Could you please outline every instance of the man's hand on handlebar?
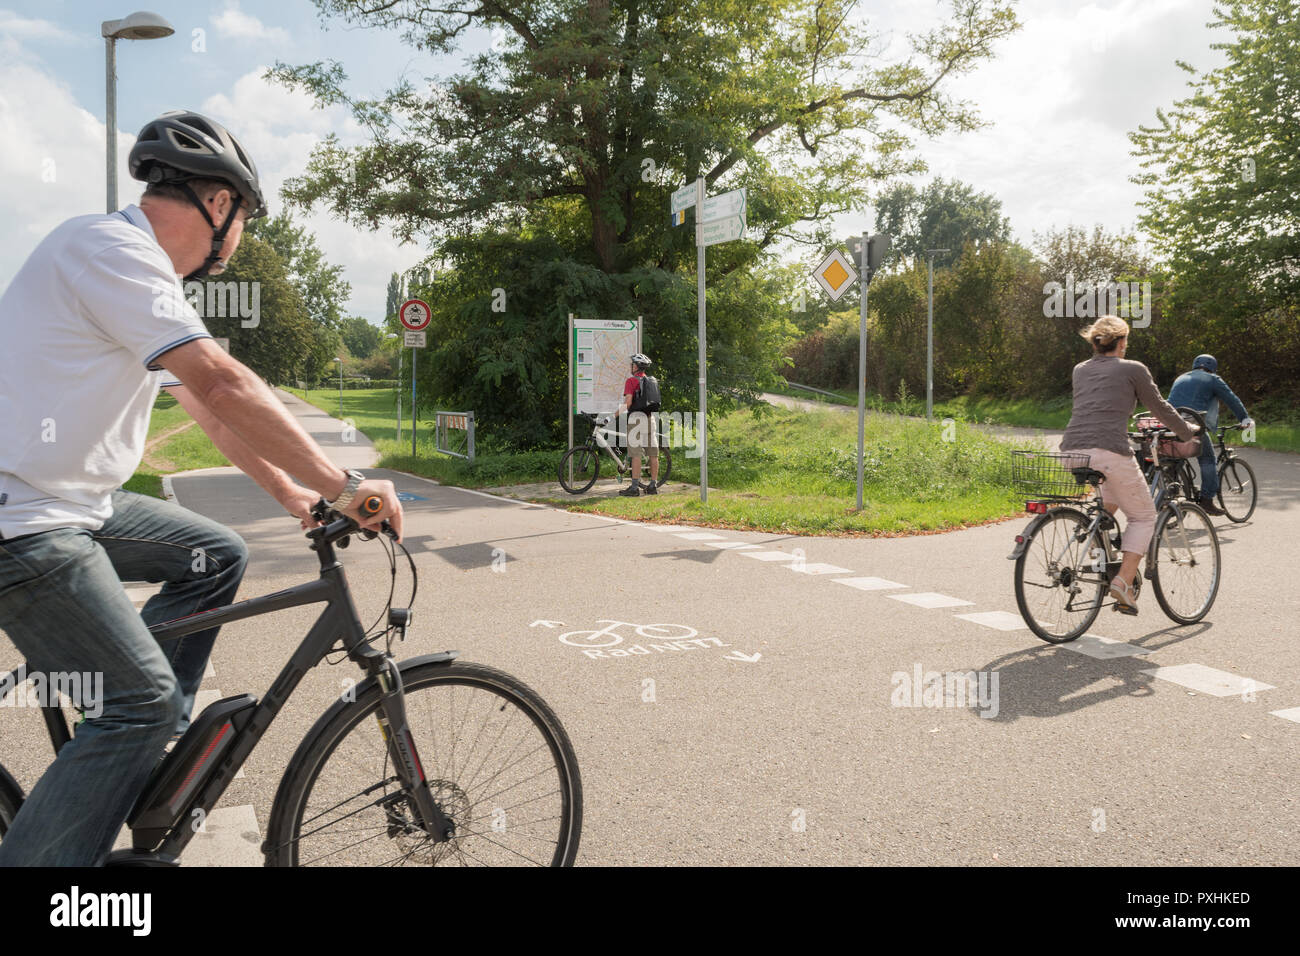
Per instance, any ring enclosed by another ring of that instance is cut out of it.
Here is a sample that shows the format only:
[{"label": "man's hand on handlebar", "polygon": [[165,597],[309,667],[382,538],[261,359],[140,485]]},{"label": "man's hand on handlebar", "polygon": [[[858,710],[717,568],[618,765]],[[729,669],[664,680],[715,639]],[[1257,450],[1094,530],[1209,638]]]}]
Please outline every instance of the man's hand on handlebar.
[{"label": "man's hand on handlebar", "polygon": [[[359,485],[351,504],[342,512],[364,529],[378,532],[382,530],[382,524],[386,519],[400,542],[402,533],[402,508],[392,481],[380,479],[365,479]],[[382,507],[376,512],[362,511],[363,503],[374,496],[382,502]]]}]

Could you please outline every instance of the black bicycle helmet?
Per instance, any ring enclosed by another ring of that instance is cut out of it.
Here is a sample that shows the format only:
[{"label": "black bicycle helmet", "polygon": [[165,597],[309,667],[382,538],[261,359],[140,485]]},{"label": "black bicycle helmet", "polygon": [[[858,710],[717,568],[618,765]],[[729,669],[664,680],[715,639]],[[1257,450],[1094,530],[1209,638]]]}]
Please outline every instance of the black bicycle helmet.
[{"label": "black bicycle helmet", "polygon": [[652,362],[648,357],[641,353],[637,353],[629,357],[630,361],[637,366],[643,369],[651,367]]},{"label": "black bicycle helmet", "polygon": [[210,179],[228,183],[238,194],[247,210],[247,220],[265,216],[267,211],[254,163],[235,138],[221,125],[197,113],[175,109],[163,114],[142,129],[129,155],[129,171],[134,178],[148,183],[173,185],[184,191],[213,229],[213,244],[210,254],[201,267],[186,278],[196,278],[205,275],[219,259],[219,253],[236,212],[233,208],[225,223],[216,225],[188,183],[196,179]]},{"label": "black bicycle helmet", "polygon": [[1217,372],[1217,361],[1213,355],[1207,354],[1201,354],[1196,357],[1193,363],[1193,369],[1203,369],[1212,373]]}]

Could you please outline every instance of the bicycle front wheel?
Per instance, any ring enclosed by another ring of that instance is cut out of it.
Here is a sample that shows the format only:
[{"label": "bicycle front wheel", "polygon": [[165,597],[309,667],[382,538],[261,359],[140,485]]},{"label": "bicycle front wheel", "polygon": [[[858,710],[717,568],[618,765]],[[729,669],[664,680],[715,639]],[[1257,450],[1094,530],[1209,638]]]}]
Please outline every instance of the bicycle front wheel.
[{"label": "bicycle front wheel", "polygon": [[[558,474],[559,483],[565,492],[576,495],[584,493],[593,486],[599,476],[600,459],[599,452],[586,445],[572,448],[563,456],[560,462]],[[569,467],[572,463],[573,479],[569,479]]]},{"label": "bicycle front wheel", "polygon": [[658,477],[654,484],[656,488],[661,487],[668,481],[671,470],[672,461],[670,451],[668,447],[661,445],[658,450]]},{"label": "bicycle front wheel", "polygon": [[[1056,644],[1074,641],[1093,623],[1101,607],[1105,591],[1104,551],[1095,536],[1087,536],[1088,521],[1084,515],[1072,509],[1056,509],[1038,527],[1018,558],[1015,567],[1015,593],[1020,612],[1027,625],[1042,640]],[[1104,563],[1096,569],[1097,558]]]},{"label": "bicycle front wheel", "polygon": [[1219,473],[1220,487],[1217,498],[1220,506],[1231,521],[1235,523],[1241,523],[1249,519],[1255,510],[1257,499],[1257,482],[1252,468],[1245,460],[1234,458],[1225,463]]},{"label": "bicycle front wheel", "polygon": [[1201,620],[1213,605],[1220,583],[1220,552],[1218,538],[1209,516],[1198,506],[1180,502],[1177,508],[1167,507],[1161,510],[1154,534],[1154,551],[1147,571],[1157,600],[1167,617],[1181,624],[1190,624]]},{"label": "bicycle front wheel", "polygon": [[487,865],[571,866],[578,850],[582,816],[582,791],[576,757],[565,731],[547,704],[525,684],[494,668],[470,663],[429,662],[402,668],[407,721],[433,798],[455,826],[452,839],[435,844],[419,825],[414,800],[398,778],[380,725],[380,690],[375,684],[338,712],[296,755],[278,794],[268,829],[266,865],[306,866]]}]

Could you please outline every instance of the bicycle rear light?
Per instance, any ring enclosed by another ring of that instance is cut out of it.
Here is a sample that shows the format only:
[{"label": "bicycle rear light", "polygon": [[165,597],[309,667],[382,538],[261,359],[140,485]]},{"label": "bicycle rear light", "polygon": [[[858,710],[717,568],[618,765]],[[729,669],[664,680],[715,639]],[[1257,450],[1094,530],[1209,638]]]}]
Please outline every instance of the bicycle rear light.
[{"label": "bicycle rear light", "polygon": [[1048,511],[1047,502],[1037,501],[1026,501],[1025,507],[1027,512],[1037,514],[1044,514]]}]

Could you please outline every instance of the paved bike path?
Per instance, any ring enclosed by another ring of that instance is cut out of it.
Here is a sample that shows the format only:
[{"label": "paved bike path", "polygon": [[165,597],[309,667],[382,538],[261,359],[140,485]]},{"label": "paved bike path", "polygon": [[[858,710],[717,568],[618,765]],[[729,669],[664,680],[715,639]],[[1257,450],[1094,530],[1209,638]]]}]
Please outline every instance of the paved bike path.
[{"label": "paved bike path", "polygon": [[[1300,724],[1272,713],[1300,707],[1300,656],[1293,630],[1300,602],[1282,558],[1300,532],[1300,458],[1250,452],[1264,488],[1256,517],[1248,526],[1224,526],[1225,584],[1206,623],[1175,629],[1148,598],[1136,620],[1104,612],[1091,632],[1105,638],[1049,648],[1017,625],[1008,553],[1022,520],[947,534],[897,539],[822,539],[625,523],[502,499],[384,471],[407,497],[407,539],[422,573],[413,632],[399,657],[449,648],[525,679],[551,703],[574,740],[588,803],[579,863],[1226,864],[1299,862],[1294,769],[1300,759]],[[255,552],[242,596],[305,581],[316,565],[294,523],[240,474],[206,474],[175,478],[178,500],[245,533]],[[275,785],[296,744],[356,670],[347,664],[313,670],[221,802],[264,827]],[[261,694],[310,626],[312,608],[225,627],[213,655],[213,689]],[[379,547],[358,542],[343,555],[365,623],[382,609],[391,577]],[[971,671],[998,678],[996,707],[938,706],[929,675]],[[1235,676],[1272,689],[1212,695]]]}]

